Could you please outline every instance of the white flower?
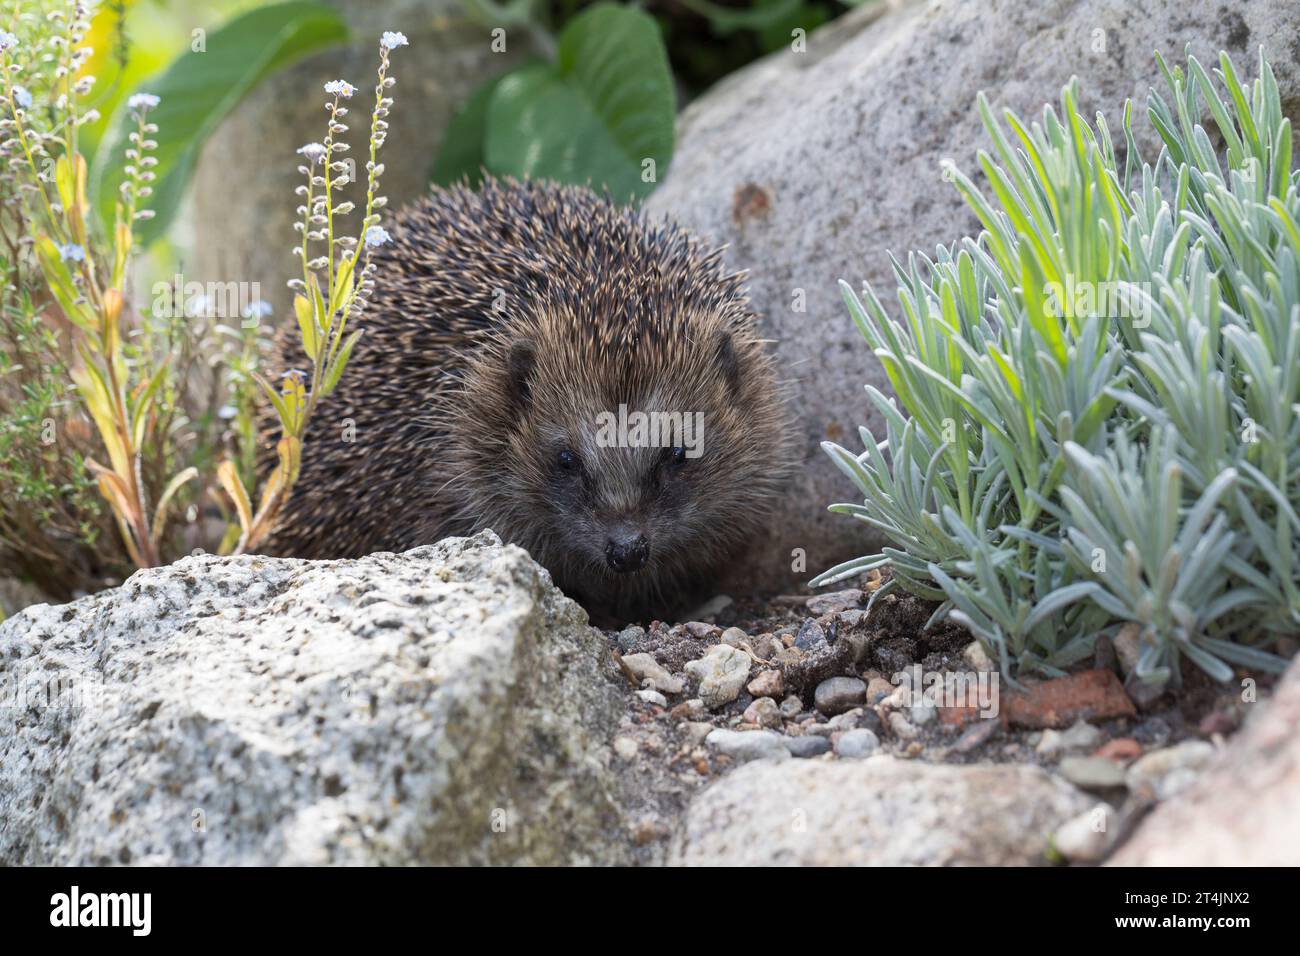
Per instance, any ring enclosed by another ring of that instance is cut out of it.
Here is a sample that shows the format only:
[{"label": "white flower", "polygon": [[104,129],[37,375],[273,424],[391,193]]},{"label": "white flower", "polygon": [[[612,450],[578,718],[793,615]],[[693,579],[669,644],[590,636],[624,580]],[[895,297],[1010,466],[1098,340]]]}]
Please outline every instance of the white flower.
[{"label": "white flower", "polygon": [[18,106],[23,109],[30,109],[32,105],[33,101],[31,94],[22,86],[15,84],[13,87],[13,92],[14,98]]},{"label": "white flower", "polygon": [[83,248],[76,244],[69,243],[59,247],[59,253],[62,261],[84,261],[85,255]]},{"label": "white flower", "polygon": [[218,417],[226,421],[233,419],[238,413],[238,409],[230,405],[222,405],[218,411]]},{"label": "white flower", "polygon": [[402,32],[386,31],[381,35],[380,46],[386,50],[392,50],[402,46],[408,45],[408,39]]},{"label": "white flower", "polygon": [[313,166],[323,159],[326,153],[326,149],[322,144],[313,142],[305,145],[297,150],[299,154],[304,156]]},{"label": "white flower", "polygon": [[4,52],[14,48],[18,45],[18,38],[13,34],[0,29],[0,52]]},{"label": "white flower", "polygon": [[344,98],[350,98],[355,90],[352,85],[343,80],[339,79],[326,83],[324,87],[324,91],[329,94],[343,97]]},{"label": "white flower", "polygon": [[127,105],[130,110],[148,110],[157,106],[161,99],[156,95],[145,93],[137,93],[129,97]]},{"label": "white flower", "polygon": [[367,246],[372,247],[382,246],[391,240],[390,236],[384,228],[377,225],[368,228],[364,236],[364,241]]}]

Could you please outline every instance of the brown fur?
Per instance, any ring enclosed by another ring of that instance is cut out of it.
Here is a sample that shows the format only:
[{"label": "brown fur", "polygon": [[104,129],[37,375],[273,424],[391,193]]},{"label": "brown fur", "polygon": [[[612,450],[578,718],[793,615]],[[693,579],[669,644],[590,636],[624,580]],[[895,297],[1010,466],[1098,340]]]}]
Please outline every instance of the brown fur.
[{"label": "brown fur", "polygon": [[[694,592],[753,534],[779,491],[787,455],[787,424],[772,370],[738,275],[724,272],[719,251],[703,253],[676,225],[653,223],[582,188],[487,180],[478,193],[459,187],[437,191],[401,212],[389,229],[394,241],[376,251],[376,288],[361,324],[366,329],[337,391],[319,407],[306,443],[301,477],[269,547],[274,553],[329,559],[404,549],[488,527],[530,551],[561,587],[595,613],[628,618],[663,612]],[[704,412],[703,455],[675,466],[665,448],[599,447],[595,440],[597,415],[621,405],[640,411]],[[622,575],[609,569],[604,551],[611,528],[638,528],[650,542],[644,569]],[[575,472],[556,467],[557,450],[568,447],[584,464]],[[355,443],[341,440],[348,421],[355,422]]]}]

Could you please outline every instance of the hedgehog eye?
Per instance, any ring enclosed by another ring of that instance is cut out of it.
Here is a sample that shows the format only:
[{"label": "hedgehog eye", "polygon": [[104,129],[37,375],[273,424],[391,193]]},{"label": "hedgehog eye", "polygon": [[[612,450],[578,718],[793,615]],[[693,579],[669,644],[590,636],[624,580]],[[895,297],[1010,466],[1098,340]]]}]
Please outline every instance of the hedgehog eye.
[{"label": "hedgehog eye", "polygon": [[558,454],[556,459],[558,467],[565,472],[575,472],[580,469],[581,463],[577,455],[569,449],[562,449]]}]

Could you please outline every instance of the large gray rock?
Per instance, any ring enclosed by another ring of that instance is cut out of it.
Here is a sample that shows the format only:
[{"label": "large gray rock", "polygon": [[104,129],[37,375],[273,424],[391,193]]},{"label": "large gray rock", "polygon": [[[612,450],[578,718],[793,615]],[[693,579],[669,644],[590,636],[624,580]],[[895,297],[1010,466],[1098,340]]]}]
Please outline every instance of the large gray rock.
[{"label": "large gray rock", "polygon": [[[302,183],[296,150],[305,143],[322,140],[326,129],[324,82],[341,77],[358,87],[349,116],[351,152],[362,180],[380,34],[385,30],[404,31],[410,45],[393,52],[391,75],[397,78],[388,137],[380,157],[386,169],[381,185],[391,210],[424,193],[448,122],[478,84],[520,62],[531,53],[526,30],[509,29],[505,52],[493,53],[491,27],[470,20],[459,0],[326,0],[346,17],[353,39],[347,47],[323,52],[261,83],[218,128],[203,150],[192,184],[186,280],[259,283],[262,297],[277,307],[277,321],[291,321],[286,280],[300,274],[290,251],[295,244],[295,188]],[[356,187],[347,196],[364,209],[364,187]],[[345,218],[354,232],[361,212]]]},{"label": "large gray rock", "polygon": [[121,587],[65,606],[37,605],[0,626],[0,864],[334,864],[619,862],[628,858],[607,761],[621,706],[603,639],[526,553],[486,532],[401,554],[377,554],[361,560],[318,563],[260,558],[189,558],[170,567],[137,573]]},{"label": "large gray rock", "polygon": [[1294,662],[1271,700],[1254,705],[1243,729],[1235,736],[1187,790],[1159,805],[1111,859],[1111,864],[1193,867],[1220,866],[1294,866],[1300,862],[1300,664]]},{"label": "large gray rock", "polygon": [[679,865],[763,866],[768,865],[1027,865],[1044,862],[1049,836],[1057,827],[1091,807],[1092,801],[1074,787],[1034,766],[941,766],[879,756],[847,762],[799,761],[751,763],[737,769],[694,798],[677,835],[668,862]]},{"label": "large gray rock", "polygon": [[[993,104],[1036,119],[1073,74],[1080,78],[1084,113],[1105,108],[1115,129],[1126,96],[1142,102],[1159,77],[1152,50],[1180,62],[1185,45],[1207,66],[1226,48],[1242,73],[1254,74],[1257,46],[1267,48],[1292,120],[1300,117],[1300,5],[1291,0],[1256,0],[1247,4],[1213,0],[1049,0],[1034,3],[980,0],[928,0],[878,18],[879,4],[865,5],[809,36],[806,51],[777,53],[724,80],[682,113],[675,157],[663,184],[647,201],[651,212],[671,214],[713,241],[730,244],[729,264],[751,270],[750,289],[791,384],[803,468],[767,541],[755,547],[735,586],[780,589],[874,546],[864,524],[825,512],[828,503],[855,499],[855,490],[818,447],[827,438],[861,451],[855,429],[861,423],[880,431],[861,386],[885,387],[884,376],[842,306],[836,280],[873,282],[887,306],[897,302],[886,252],[928,251],[978,230],[977,221],[941,176],[941,160],[951,159],[967,174],[977,173],[976,151],[988,143],[973,105],[977,91],[986,90]],[[792,571],[791,551],[799,547],[807,553],[807,573]],[[793,311],[797,296],[806,296],[806,312]]]}]

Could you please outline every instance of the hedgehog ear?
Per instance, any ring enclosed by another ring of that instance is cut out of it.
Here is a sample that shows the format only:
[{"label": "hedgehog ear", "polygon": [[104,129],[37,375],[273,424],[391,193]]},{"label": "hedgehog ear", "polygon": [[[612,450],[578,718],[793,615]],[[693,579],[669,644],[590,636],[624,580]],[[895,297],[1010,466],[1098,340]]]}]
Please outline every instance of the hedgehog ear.
[{"label": "hedgehog ear", "polygon": [[513,399],[519,407],[528,403],[531,380],[536,362],[536,345],[531,339],[520,339],[511,344],[507,358],[507,370],[509,385]]},{"label": "hedgehog ear", "polygon": [[715,350],[716,360],[726,382],[733,393],[738,393],[740,386],[740,368],[731,333],[725,330],[720,330],[717,335]]}]

